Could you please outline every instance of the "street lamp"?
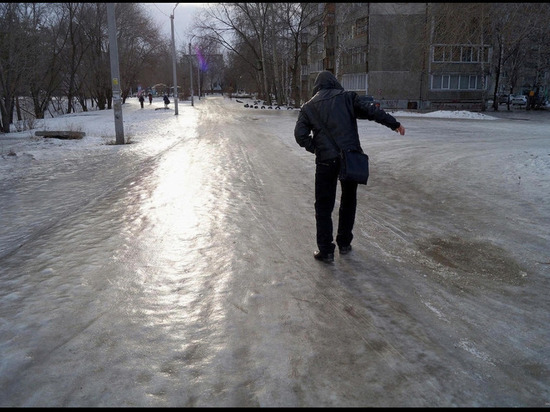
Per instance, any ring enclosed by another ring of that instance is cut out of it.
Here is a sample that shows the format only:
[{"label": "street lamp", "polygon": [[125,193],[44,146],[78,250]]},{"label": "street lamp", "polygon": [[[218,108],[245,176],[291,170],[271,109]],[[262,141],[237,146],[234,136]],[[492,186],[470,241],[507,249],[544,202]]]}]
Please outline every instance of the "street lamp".
[{"label": "street lamp", "polygon": [[174,12],[179,3],[176,3],[170,17],[171,21],[171,26],[172,48],[173,71],[174,96],[175,115],[178,115],[178,89],[177,85],[176,64],[176,53],[174,35]]},{"label": "street lamp", "polygon": [[197,81],[198,95],[199,101],[201,97],[200,86],[200,63],[198,60],[197,65]]},{"label": "street lamp", "polygon": [[112,82],[113,98],[113,109],[115,122],[116,144],[124,144],[124,136],[123,119],[120,83],[118,47],[116,33],[116,22],[114,4],[112,3],[107,3],[107,11],[109,35],[110,55],[110,61]]},{"label": "street lamp", "polygon": [[[194,96],[193,85],[192,68],[191,49],[191,43],[190,41],[188,45],[189,51],[189,59],[190,75],[190,79],[191,99],[191,103],[193,107],[194,105],[194,99],[193,94]],[[192,37],[191,41],[193,39]]]}]

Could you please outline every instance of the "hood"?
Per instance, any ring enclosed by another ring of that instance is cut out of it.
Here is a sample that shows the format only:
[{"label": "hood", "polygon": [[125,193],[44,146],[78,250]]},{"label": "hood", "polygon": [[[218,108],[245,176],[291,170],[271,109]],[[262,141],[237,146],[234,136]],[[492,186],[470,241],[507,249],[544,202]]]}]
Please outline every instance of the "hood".
[{"label": "hood", "polygon": [[337,89],[344,90],[334,75],[329,71],[321,71],[318,75],[314,83],[313,94],[314,96],[319,90],[328,89]]}]

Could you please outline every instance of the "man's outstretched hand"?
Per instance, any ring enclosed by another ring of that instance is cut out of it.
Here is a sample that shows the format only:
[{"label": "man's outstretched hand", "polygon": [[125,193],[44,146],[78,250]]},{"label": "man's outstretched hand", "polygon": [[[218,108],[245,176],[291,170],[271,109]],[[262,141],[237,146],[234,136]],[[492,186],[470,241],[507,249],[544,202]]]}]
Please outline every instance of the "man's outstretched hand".
[{"label": "man's outstretched hand", "polygon": [[405,128],[401,125],[396,129],[394,130],[401,135],[405,135]]}]

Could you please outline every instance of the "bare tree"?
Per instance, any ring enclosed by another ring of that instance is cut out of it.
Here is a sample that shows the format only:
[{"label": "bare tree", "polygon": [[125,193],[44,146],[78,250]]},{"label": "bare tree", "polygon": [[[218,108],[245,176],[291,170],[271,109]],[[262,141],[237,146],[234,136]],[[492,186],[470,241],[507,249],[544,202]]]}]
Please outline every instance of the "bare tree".
[{"label": "bare tree", "polygon": [[290,73],[290,99],[287,98],[287,103],[292,100],[297,108],[300,106],[300,88],[299,84],[301,76],[301,60],[306,57],[307,50],[322,34],[317,31],[317,27],[320,23],[323,16],[318,14],[316,10],[317,5],[312,3],[278,3],[276,7],[278,19],[281,23],[282,28],[280,41],[285,45],[284,57]]},{"label": "bare tree", "polygon": [[194,53],[196,58],[197,68],[197,83],[198,91],[213,90],[216,85],[223,86],[224,73],[225,67],[223,55],[217,42],[212,41],[212,39],[204,38],[200,38],[195,46]]},{"label": "bare tree", "polygon": [[152,66],[153,62],[158,62],[159,55],[157,51],[166,40],[161,39],[159,28],[155,25],[150,24],[150,20],[146,14],[143,7],[140,3],[118,3],[116,10],[117,31],[121,73],[122,89],[123,102],[124,102],[133,86],[139,86],[145,78],[142,78],[142,67]]},{"label": "bare tree", "polygon": [[523,49],[526,53],[525,58],[523,61],[526,67],[523,78],[524,83],[522,86],[529,89],[534,92],[534,100],[529,101],[526,109],[537,108],[543,103],[544,92],[548,97],[548,89],[541,90],[542,82],[543,84],[545,76],[550,70],[550,46],[548,41],[550,36],[550,27],[548,23],[550,16],[550,4],[546,3],[535,3],[529,5],[530,16],[526,20],[531,24],[528,28],[527,41],[523,43]]},{"label": "bare tree", "polygon": [[[525,59],[525,44],[534,24],[533,8],[527,7],[522,3],[502,3],[497,5],[493,4],[491,10],[491,23],[492,43],[495,50],[495,59],[493,75],[494,82],[493,99],[493,108],[498,111],[498,96],[501,89],[501,79],[503,74],[507,75],[504,79],[511,95],[520,77]],[[508,99],[508,109],[510,109],[510,102]]]},{"label": "bare tree", "polygon": [[[105,3],[79,3],[79,27],[83,30],[79,36],[74,35],[74,52],[70,53],[74,60],[74,75],[67,78],[68,90],[73,90],[68,96],[78,95],[84,110],[85,104],[83,96],[90,96],[100,110],[111,107],[112,101],[112,90],[109,61],[110,57]],[[160,38],[158,27],[150,24],[148,17],[141,5],[137,3],[116,3],[115,14],[117,25],[117,43],[119,48],[121,85],[124,100],[132,88],[142,81],[142,73],[147,72],[150,79],[152,73],[156,72],[156,67],[167,46],[167,41]]]},{"label": "bare tree", "polygon": [[10,133],[10,124],[13,123],[13,114],[16,98],[22,91],[27,69],[31,64],[32,55],[28,53],[29,48],[32,47],[32,37],[28,35],[33,22],[29,19],[26,5],[22,3],[0,3],[0,96],[1,130],[6,133]]},{"label": "bare tree", "polygon": [[[244,84],[243,73],[257,81],[259,89],[271,105],[271,90],[278,100],[294,101],[296,105],[300,105],[300,91],[299,87],[301,62],[309,44],[315,41],[319,34],[316,29],[321,17],[315,14],[317,5],[306,3],[222,3],[204,9],[203,14],[196,25],[196,29],[201,30],[201,36],[212,39],[217,42],[229,52],[231,64],[238,66],[239,77],[229,80],[233,84]],[[308,37],[308,33],[314,33]]]},{"label": "bare tree", "polygon": [[107,24],[107,13],[105,3],[85,3],[89,6],[84,23],[87,28],[85,32],[86,38],[86,52],[83,56],[78,72],[78,76],[83,82],[82,87],[95,104],[99,110],[103,110],[107,108],[111,108],[112,88],[110,78],[109,50]]},{"label": "bare tree", "polygon": [[[494,109],[498,110],[498,95],[507,87],[511,95],[518,86],[518,82],[525,74],[527,68],[526,63],[530,46],[537,43],[537,39],[545,38],[542,33],[548,33],[549,4],[545,3],[440,3],[433,4],[431,15],[434,29],[434,41],[443,42],[480,45],[483,50],[491,48],[493,51],[491,60],[480,59],[479,71],[483,80],[491,74],[493,82],[492,96]],[[486,89],[485,84],[482,89],[482,110],[485,106],[484,102]],[[548,42],[539,42],[543,49],[547,46]],[[548,70],[548,64],[544,69],[541,65],[541,70]]]},{"label": "bare tree", "polygon": [[[436,3],[431,7],[432,31],[432,44],[446,44],[450,45],[446,52],[451,55],[445,57],[445,61],[449,62],[448,70],[452,71],[452,66],[458,63],[468,63],[471,67],[471,74],[477,74],[479,87],[476,93],[482,112],[486,107],[486,103],[488,86],[487,81],[492,69],[491,56],[491,46],[494,34],[491,28],[491,19],[493,18],[494,4],[486,3]],[[472,94],[471,88],[467,93]]]},{"label": "bare tree", "polygon": [[84,77],[85,70],[81,70],[84,57],[90,46],[85,33],[91,29],[88,23],[89,19],[89,11],[94,9],[87,4],[83,3],[62,3],[61,7],[66,17],[62,22],[67,34],[68,42],[65,48],[66,66],[64,86],[64,91],[67,98],[67,113],[75,112],[74,101],[78,94],[79,84],[79,77]]},{"label": "bare tree", "polygon": [[265,68],[266,58],[266,38],[268,34],[269,13],[271,8],[270,3],[218,3],[204,8],[203,12],[195,26],[202,31],[201,36],[217,41],[221,46],[238,55],[256,69],[262,96],[269,100],[267,81],[267,76]]},{"label": "bare tree", "polygon": [[29,75],[27,81],[29,93],[33,103],[35,117],[39,119],[43,118],[51,103],[53,94],[58,92],[63,79],[65,64],[62,54],[67,43],[67,33],[62,23],[66,19],[65,10],[61,4],[57,3],[52,4],[38,3],[33,3],[32,10],[34,17],[34,22],[32,30],[34,41],[30,51],[35,59],[34,63],[29,69]]}]

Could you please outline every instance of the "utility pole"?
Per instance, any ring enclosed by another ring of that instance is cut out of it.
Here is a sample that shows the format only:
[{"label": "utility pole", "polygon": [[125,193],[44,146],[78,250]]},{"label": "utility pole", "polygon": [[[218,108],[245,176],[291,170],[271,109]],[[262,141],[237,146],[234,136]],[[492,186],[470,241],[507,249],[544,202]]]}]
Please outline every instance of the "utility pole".
[{"label": "utility pole", "polygon": [[170,17],[171,21],[171,26],[172,48],[173,71],[174,96],[175,115],[178,115],[178,89],[177,85],[176,64],[176,54],[174,34],[174,12],[179,3],[175,4],[172,14]]},{"label": "utility pole", "polygon": [[118,50],[116,34],[116,23],[115,18],[114,3],[106,3],[107,7],[109,38],[110,60],[112,83],[113,105],[115,124],[116,140],[116,144],[124,144],[124,135],[123,122],[122,107],[120,83],[119,67]]},{"label": "utility pole", "polygon": [[193,85],[192,68],[191,49],[191,43],[190,41],[188,46],[189,50],[189,59],[190,75],[190,79],[191,97],[191,103],[193,107],[194,105],[194,99],[193,94],[194,96]]}]

